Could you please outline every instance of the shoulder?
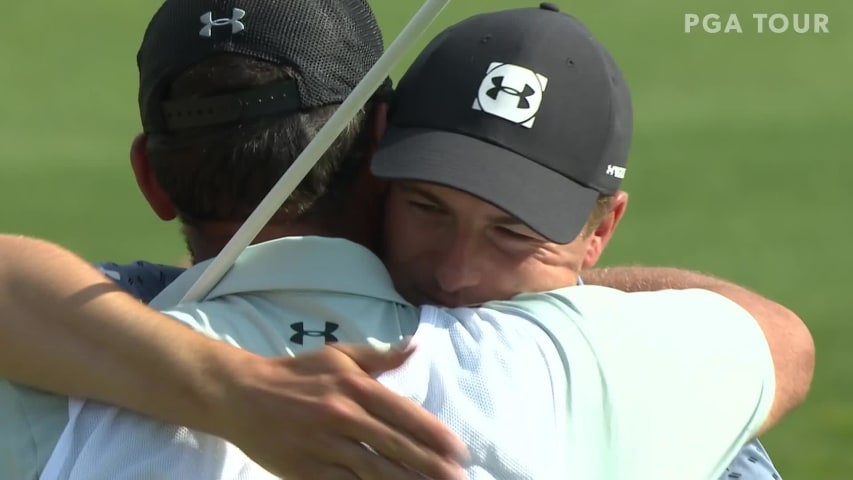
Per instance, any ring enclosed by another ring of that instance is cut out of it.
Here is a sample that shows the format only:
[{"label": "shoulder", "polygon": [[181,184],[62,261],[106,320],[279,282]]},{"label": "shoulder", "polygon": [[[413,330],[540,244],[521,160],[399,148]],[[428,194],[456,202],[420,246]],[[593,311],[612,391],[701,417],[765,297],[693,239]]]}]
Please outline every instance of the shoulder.
[{"label": "shoulder", "polygon": [[[541,326],[562,351],[575,357],[575,367],[581,359],[597,364],[603,361],[623,366],[626,371],[633,371],[638,364],[657,361],[654,367],[661,372],[667,371],[666,364],[674,360],[691,361],[704,366],[711,355],[717,363],[728,362],[733,369],[753,360],[764,366],[763,358],[769,358],[767,343],[759,325],[747,311],[726,297],[707,290],[693,289],[630,293],[598,286],[581,286],[535,294],[521,295],[507,302],[496,302],[494,307]],[[726,346],[724,358],[716,358],[723,353],[720,346]],[[762,357],[762,361],[758,362],[756,356]]]},{"label": "shoulder", "polygon": [[404,336],[414,334],[418,328],[418,310],[410,306],[366,296],[319,291],[293,290],[269,290],[230,294],[199,302],[183,303],[162,311],[178,321],[208,336],[262,355],[290,356],[320,348],[328,342],[390,344],[398,343]]}]

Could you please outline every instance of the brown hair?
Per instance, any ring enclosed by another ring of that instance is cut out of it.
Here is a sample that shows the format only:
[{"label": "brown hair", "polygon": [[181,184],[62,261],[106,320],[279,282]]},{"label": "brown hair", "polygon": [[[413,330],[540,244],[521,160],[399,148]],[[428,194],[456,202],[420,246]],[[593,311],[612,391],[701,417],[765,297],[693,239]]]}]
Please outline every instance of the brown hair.
[{"label": "brown hair", "polygon": [[[188,226],[199,226],[207,222],[245,220],[304,149],[335,111],[338,105],[330,105],[275,118],[266,118],[242,124],[150,136],[147,143],[149,159],[156,178],[175,206],[183,223]],[[362,110],[350,123],[271,220],[274,224],[288,222],[309,214],[318,221],[338,213],[360,169],[368,159],[370,140],[369,120],[374,117]],[[235,54],[223,54],[196,65],[178,77],[171,85],[170,99],[218,95],[290,79],[299,75],[291,69]],[[371,102],[365,110],[373,108]]]}]

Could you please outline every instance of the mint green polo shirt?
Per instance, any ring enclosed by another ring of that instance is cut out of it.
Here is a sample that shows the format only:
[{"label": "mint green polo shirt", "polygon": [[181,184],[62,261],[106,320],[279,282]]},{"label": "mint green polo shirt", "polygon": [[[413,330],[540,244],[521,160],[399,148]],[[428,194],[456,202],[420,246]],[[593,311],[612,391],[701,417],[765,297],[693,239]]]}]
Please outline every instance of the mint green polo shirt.
[{"label": "mint green polo shirt", "polygon": [[[205,334],[235,344],[235,338],[241,339],[240,346],[267,355],[293,355],[301,351],[319,348],[327,338],[345,342],[363,343],[367,341],[382,346],[399,342],[417,329],[418,310],[398,295],[382,262],[366,248],[345,240],[315,237],[297,237],[276,240],[246,248],[226,277],[211,294],[203,312],[171,312],[179,320],[196,325]],[[0,479],[30,480],[38,478],[68,420],[68,399],[0,379]],[[210,261],[189,269],[150,303],[152,307],[173,307]],[[232,322],[234,313],[245,313],[245,321]],[[240,292],[240,297],[228,296]]]},{"label": "mint green polo shirt", "polygon": [[[508,348],[499,348],[483,359],[497,366],[524,363],[527,373],[547,369],[549,380],[544,386],[553,397],[559,434],[545,441],[557,445],[566,478],[637,479],[680,478],[717,478],[764,421],[772,403],[775,385],[772,360],[761,329],[745,310],[720,295],[698,290],[627,293],[601,287],[572,287],[543,294],[522,295],[508,302],[490,302],[477,309],[414,308],[394,292],[393,284],[380,260],[363,247],[338,239],[305,237],[274,240],[248,248],[204,302],[174,305],[207,265],[201,264],[186,272],[151,304],[209,336],[263,355],[294,355],[322,347],[328,341],[364,343],[385,347],[417,333],[419,320],[430,324],[432,332],[462,328],[474,335],[487,325],[504,332],[517,331],[517,336],[505,336],[489,348],[506,347],[544,333],[547,338],[539,346],[548,355],[507,356]],[[98,425],[96,436],[74,435],[76,418],[69,422],[67,442],[49,466],[52,478],[68,478],[62,474],[74,469],[81,480],[94,471],[104,478],[152,478],[159,474],[216,476],[221,469],[237,472],[258,468],[220,440],[112,407],[89,403],[82,408],[82,425]],[[493,386],[507,398],[525,399],[514,394],[514,384],[487,382],[484,392]],[[426,368],[427,372],[443,372],[452,380],[455,369]],[[447,356],[423,358],[425,362],[446,362]],[[441,401],[431,411],[444,418]],[[720,394],[729,387],[731,395]]]},{"label": "mint green polo shirt", "polygon": [[42,467],[50,456],[59,437],[68,420],[68,404],[67,397],[57,396],[0,379],[0,478],[10,479],[32,480],[38,478]]},{"label": "mint green polo shirt", "polygon": [[322,347],[328,341],[351,343],[368,343],[381,347],[392,345],[415,333],[418,327],[419,310],[403,299],[395,290],[390,276],[380,259],[363,246],[345,240],[320,237],[288,237],[254,245],[243,252],[228,273],[210,293],[204,302],[174,306],[202,273],[209,262],[200,263],[183,274],[149,304],[209,336],[265,356],[291,356]]},{"label": "mint green polo shirt", "polygon": [[[629,293],[598,286],[574,286],[546,293],[520,295],[509,301],[490,301],[478,309],[427,309],[433,314],[446,317],[446,325],[497,315],[504,324],[526,320],[546,331],[560,355],[561,365],[546,366],[566,389],[554,396],[565,404],[566,469],[579,479],[608,472],[607,478],[676,478],[717,478],[766,420],[775,394],[775,375],[771,356],[761,328],[742,307],[715,293],[699,289]],[[203,303],[181,305],[165,312],[207,335],[264,355],[295,355],[333,341],[389,345],[416,333],[421,312],[399,297],[382,262],[366,249],[345,240],[306,237],[275,240],[253,247],[240,260]],[[198,277],[194,275],[180,279],[153,303],[166,306]],[[649,429],[649,417],[658,419],[657,428]]]}]

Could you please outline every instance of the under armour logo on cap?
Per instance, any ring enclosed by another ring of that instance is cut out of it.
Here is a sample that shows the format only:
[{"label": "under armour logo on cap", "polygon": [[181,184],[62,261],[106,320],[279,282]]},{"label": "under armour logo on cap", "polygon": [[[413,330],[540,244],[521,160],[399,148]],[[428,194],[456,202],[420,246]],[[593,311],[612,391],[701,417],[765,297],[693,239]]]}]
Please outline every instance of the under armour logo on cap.
[{"label": "under armour logo on cap", "polygon": [[303,346],[304,336],[321,338],[322,337],[326,343],[336,342],[339,340],[332,334],[339,328],[338,324],[325,321],[324,330],[306,330],[305,327],[304,322],[299,322],[290,325],[295,334],[291,336],[290,341]]},{"label": "under armour logo on cap", "polygon": [[525,83],[524,90],[520,92],[512,87],[504,86],[503,83],[505,77],[500,76],[498,77],[492,77],[492,82],[495,86],[487,91],[486,95],[496,101],[499,93],[504,92],[518,97],[518,103],[517,108],[522,109],[530,109],[530,104],[527,98],[535,93],[535,90]]},{"label": "under armour logo on cap", "polygon": [[213,12],[207,12],[200,17],[201,22],[204,24],[199,33],[200,36],[209,38],[212,34],[213,27],[225,26],[230,25],[232,34],[236,34],[245,30],[245,25],[240,20],[244,18],[246,13],[243,9],[233,8],[231,18],[225,18],[213,19]]},{"label": "under armour logo on cap", "polygon": [[528,128],[532,128],[537,114],[539,110],[548,81],[547,77],[520,66],[504,63],[492,62],[489,67],[480,87],[472,109],[491,114]]}]

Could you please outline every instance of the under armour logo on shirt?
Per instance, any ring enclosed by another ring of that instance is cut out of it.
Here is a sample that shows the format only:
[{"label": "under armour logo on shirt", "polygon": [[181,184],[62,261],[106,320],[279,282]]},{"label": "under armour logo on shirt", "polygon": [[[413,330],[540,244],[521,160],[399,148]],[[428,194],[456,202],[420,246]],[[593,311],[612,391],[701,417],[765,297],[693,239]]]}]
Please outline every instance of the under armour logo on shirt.
[{"label": "under armour logo on shirt", "polygon": [[492,62],[487,70],[487,73],[480,86],[477,97],[472,108],[507,120],[527,128],[532,128],[537,114],[542,103],[543,95],[548,82],[547,77],[520,66],[497,62]]},{"label": "under armour logo on shirt", "polygon": [[326,344],[339,341],[333,334],[339,327],[337,323],[325,322],[324,330],[306,330],[305,327],[304,322],[300,322],[289,325],[296,333],[290,337],[290,341],[303,346],[304,337],[323,337]]},{"label": "under armour logo on shirt", "polygon": [[235,34],[245,30],[245,25],[240,20],[245,17],[246,13],[243,9],[233,8],[232,14],[232,18],[225,18],[213,19],[213,12],[208,12],[204,14],[199,18],[204,25],[199,33],[200,36],[209,38],[212,34],[213,27],[217,27],[231,25],[231,34]]}]

